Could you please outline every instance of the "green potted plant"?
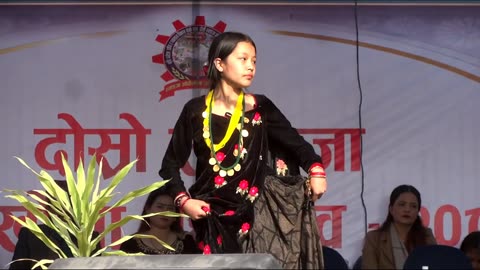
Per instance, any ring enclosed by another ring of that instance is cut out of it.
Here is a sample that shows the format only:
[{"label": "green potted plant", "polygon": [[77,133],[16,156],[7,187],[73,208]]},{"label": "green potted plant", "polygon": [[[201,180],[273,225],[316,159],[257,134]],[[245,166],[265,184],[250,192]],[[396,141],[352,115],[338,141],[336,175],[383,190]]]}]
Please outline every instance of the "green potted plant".
[{"label": "green potted plant", "polygon": [[[68,246],[73,257],[92,257],[110,255],[132,255],[119,250],[110,249],[134,237],[155,239],[167,248],[174,249],[154,236],[138,234],[124,236],[120,239],[100,249],[96,249],[100,242],[111,232],[132,220],[143,220],[147,217],[158,215],[176,217],[185,215],[172,212],[162,212],[143,215],[127,215],[120,220],[107,226],[104,231],[95,236],[94,231],[95,224],[114,208],[124,205],[135,199],[151,192],[163,186],[168,180],[158,181],[146,186],[129,192],[113,203],[109,205],[118,193],[114,191],[126,176],[137,160],[133,161],[118,171],[106,188],[100,190],[100,182],[102,173],[102,161],[100,161],[97,175],[95,177],[97,164],[95,155],[91,160],[86,171],[81,160],[76,169],[76,177],[62,154],[62,160],[68,191],[63,190],[46,171],[35,172],[22,158],[15,157],[18,161],[33,172],[39,180],[45,190],[35,190],[39,195],[19,190],[3,190],[9,194],[5,196],[17,201],[35,216],[41,222],[58,233]],[[41,229],[34,221],[27,217],[25,221],[14,216],[10,216],[17,222],[27,228],[49,248],[55,252],[59,258],[67,258],[67,256]],[[48,259],[41,259],[32,268],[40,267],[44,270],[54,260]],[[139,253],[133,255],[143,255]],[[31,260],[27,258],[23,260]]]}]

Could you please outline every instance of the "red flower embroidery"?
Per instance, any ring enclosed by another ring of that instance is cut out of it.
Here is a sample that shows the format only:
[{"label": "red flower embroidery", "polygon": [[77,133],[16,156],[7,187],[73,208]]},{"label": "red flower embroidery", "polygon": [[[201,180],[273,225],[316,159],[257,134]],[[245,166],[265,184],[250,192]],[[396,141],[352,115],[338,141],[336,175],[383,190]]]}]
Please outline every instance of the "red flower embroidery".
[{"label": "red flower embroidery", "polygon": [[205,245],[203,250],[203,254],[206,255],[212,254],[211,253],[211,249],[209,245]]},{"label": "red flower embroidery", "polygon": [[276,167],[277,175],[285,176],[288,170],[288,168],[284,161],[282,159],[278,159],[276,162]]},{"label": "red flower embroidery", "polygon": [[248,189],[249,185],[248,181],[244,179],[245,180],[241,180],[236,190],[236,193],[240,193],[242,195],[246,194]]},{"label": "red flower embroidery", "polygon": [[245,223],[242,224],[241,228],[238,233],[239,233],[240,236],[242,236],[248,233],[250,228],[250,224],[245,222]]},{"label": "red flower embroidery", "polygon": [[225,212],[224,215],[225,216],[233,216],[235,213],[235,211],[231,210],[229,210]]},{"label": "red flower embroidery", "polygon": [[202,241],[201,240],[198,244],[198,248],[201,250],[205,249],[204,248],[204,242]]},{"label": "red flower embroidery", "polygon": [[262,123],[261,116],[257,111],[254,116],[252,121],[252,125],[260,125]]},{"label": "red flower embroidery", "polygon": [[220,176],[216,176],[214,180],[215,184],[215,187],[218,188],[222,187],[222,186],[226,185],[226,182],[224,178]]},{"label": "red flower embroidery", "polygon": [[220,247],[222,245],[223,241],[222,236],[220,235],[218,235],[216,241],[217,239],[217,243]]},{"label": "red flower embroidery", "polygon": [[220,164],[225,158],[227,156],[222,152],[217,152],[216,154],[216,158]]},{"label": "red flower embroidery", "polygon": [[249,191],[248,194],[247,199],[251,201],[253,204],[253,202],[258,196],[258,188],[254,186],[252,186]]}]

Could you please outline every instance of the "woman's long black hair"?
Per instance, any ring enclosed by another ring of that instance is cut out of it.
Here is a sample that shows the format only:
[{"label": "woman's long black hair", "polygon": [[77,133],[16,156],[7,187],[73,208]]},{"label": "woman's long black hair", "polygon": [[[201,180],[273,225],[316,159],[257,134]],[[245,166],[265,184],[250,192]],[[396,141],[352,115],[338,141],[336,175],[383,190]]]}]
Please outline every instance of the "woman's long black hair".
[{"label": "woman's long black hair", "polygon": [[[165,187],[163,186],[151,192],[147,198],[143,208],[142,215],[148,214],[146,213],[147,209],[148,209],[152,206],[154,202],[159,196],[164,195],[170,196]],[[150,218],[145,218],[146,222],[142,221],[139,226],[139,227],[136,233],[143,233],[149,230],[151,228],[150,227],[147,222],[150,222]],[[180,222],[180,218],[176,217],[178,218],[175,218],[175,222],[171,225],[170,229],[174,232],[183,232],[183,229]],[[175,210],[178,212],[178,209]]]},{"label": "woman's long black hair", "polygon": [[[418,211],[420,211],[421,205],[421,197],[420,193],[414,186],[410,185],[399,185],[391,192],[388,213],[386,219],[381,226],[379,230],[384,231],[388,231],[390,226],[394,222],[393,217],[390,212],[390,207],[394,205],[395,202],[401,194],[406,193],[411,193],[417,198],[418,204]],[[426,229],[423,225],[421,217],[418,215],[408,233],[405,245],[409,254],[416,246],[421,246],[426,244]]]}]

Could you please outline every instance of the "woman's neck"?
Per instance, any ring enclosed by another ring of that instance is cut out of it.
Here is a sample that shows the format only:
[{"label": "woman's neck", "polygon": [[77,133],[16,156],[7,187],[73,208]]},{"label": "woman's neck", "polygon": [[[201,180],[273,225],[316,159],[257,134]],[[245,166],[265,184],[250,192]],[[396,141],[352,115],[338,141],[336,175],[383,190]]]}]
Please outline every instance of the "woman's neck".
[{"label": "woman's neck", "polygon": [[168,242],[169,239],[174,232],[172,231],[168,228],[157,228],[153,227],[145,233],[156,236],[159,239],[165,242]]},{"label": "woman's neck", "polygon": [[399,237],[402,242],[405,242],[407,239],[408,234],[412,226],[412,225],[401,224],[393,222],[392,224],[395,228]]},{"label": "woman's neck", "polygon": [[239,94],[241,93],[242,89],[239,88],[235,89],[228,85],[222,84],[214,89],[214,93],[213,97],[216,104],[218,105],[219,103],[223,105],[227,111],[232,110],[235,108]]}]

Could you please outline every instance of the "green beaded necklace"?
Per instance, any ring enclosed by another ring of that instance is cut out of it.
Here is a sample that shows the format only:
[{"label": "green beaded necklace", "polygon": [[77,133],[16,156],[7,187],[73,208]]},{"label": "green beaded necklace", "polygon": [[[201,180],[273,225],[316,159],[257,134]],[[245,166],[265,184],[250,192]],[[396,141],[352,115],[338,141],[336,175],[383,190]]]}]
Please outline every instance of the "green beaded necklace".
[{"label": "green beaded necklace", "polygon": [[[204,131],[207,127],[205,126],[207,123],[208,127],[209,136],[205,136],[205,141],[210,149],[212,158],[214,159],[215,163],[210,165],[217,165],[220,170],[227,172],[233,169],[237,171],[240,160],[241,156],[241,153],[238,153],[235,162],[231,166],[225,167],[221,165],[216,156],[216,151],[220,149],[225,145],[221,144],[219,146],[217,150],[215,146],[213,142],[212,121],[213,90],[207,97],[208,102],[207,115],[204,119],[209,121],[204,121]],[[243,138],[242,133],[244,126],[245,102],[243,90],[239,96],[241,100],[241,106],[240,125],[238,143],[238,150],[242,149],[243,143]],[[238,126],[238,123],[233,122],[237,117],[232,116],[230,119],[229,127],[234,126]],[[239,112],[235,111],[234,114]]]}]

